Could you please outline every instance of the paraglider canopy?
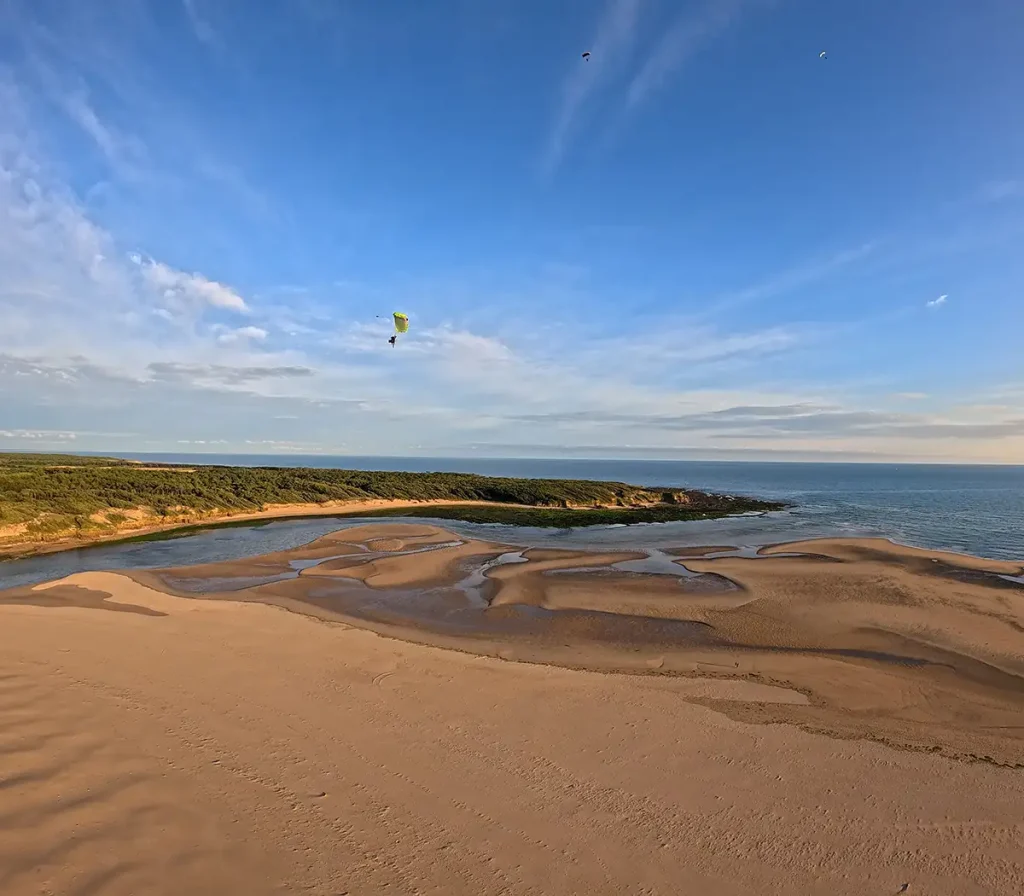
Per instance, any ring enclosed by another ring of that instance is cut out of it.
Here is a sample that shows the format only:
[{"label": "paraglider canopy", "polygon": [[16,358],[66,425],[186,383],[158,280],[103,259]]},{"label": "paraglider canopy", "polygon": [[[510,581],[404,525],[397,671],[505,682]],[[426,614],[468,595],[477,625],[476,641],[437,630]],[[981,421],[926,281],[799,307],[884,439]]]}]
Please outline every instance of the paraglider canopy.
[{"label": "paraglider canopy", "polygon": [[406,314],[399,312],[394,312],[393,315],[395,330],[399,333],[407,333],[409,326],[409,320]]},{"label": "paraglider canopy", "polygon": [[819,53],[819,58],[827,58],[827,51],[823,51]]},{"label": "paraglider canopy", "polygon": [[589,61],[590,55],[591,55],[589,51],[587,51],[582,53],[582,57],[584,60]]}]

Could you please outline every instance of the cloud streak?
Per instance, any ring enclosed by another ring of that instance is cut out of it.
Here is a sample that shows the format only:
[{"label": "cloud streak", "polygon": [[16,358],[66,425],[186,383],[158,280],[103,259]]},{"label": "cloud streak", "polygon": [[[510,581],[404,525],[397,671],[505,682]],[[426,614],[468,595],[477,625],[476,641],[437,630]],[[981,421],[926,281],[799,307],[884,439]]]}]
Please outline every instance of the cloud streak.
[{"label": "cloud streak", "polygon": [[679,69],[711,40],[737,23],[752,4],[751,0],[710,0],[696,11],[687,11],[681,14],[665,32],[630,83],[626,100],[628,107],[636,107],[656,91]]},{"label": "cloud streak", "polygon": [[926,302],[926,307],[931,308],[936,308],[941,307],[947,303],[948,298],[948,294],[943,294],[934,299]]},{"label": "cloud streak", "polygon": [[979,192],[978,197],[981,201],[991,203],[998,203],[1016,199],[1024,198],[1024,179],[1009,179],[1000,181],[993,181],[985,184]]},{"label": "cloud streak", "polygon": [[827,279],[845,270],[875,253],[878,247],[878,242],[868,241],[860,245],[838,251],[829,256],[812,260],[785,270],[760,282],[736,291],[721,295],[713,302],[712,314],[762,300],[784,295]]},{"label": "cloud streak", "polygon": [[643,0],[608,0],[592,38],[587,48],[592,54],[588,62],[574,58],[573,68],[563,82],[558,110],[555,121],[547,140],[543,158],[543,169],[549,174],[556,169],[564,156],[586,106],[592,95],[624,62],[635,41]]},{"label": "cloud streak", "polygon": [[100,150],[110,164],[122,172],[135,165],[131,160],[143,152],[141,145],[137,140],[124,137],[100,119],[94,108],[89,102],[86,92],[82,89],[69,94],[63,97],[62,104],[70,119],[81,128]]},{"label": "cloud streak", "polygon": [[268,379],[312,377],[314,372],[311,368],[299,366],[248,366],[234,367],[216,364],[211,365],[183,364],[168,362],[156,362],[148,365],[148,372],[154,380],[185,382],[203,385],[213,384],[234,386],[247,384],[255,380]]},{"label": "cloud streak", "polygon": [[196,37],[201,42],[213,46],[218,44],[218,36],[215,30],[199,11],[197,0],[182,0],[182,4],[189,23]]},{"label": "cloud streak", "polygon": [[597,410],[517,416],[515,421],[528,425],[553,425],[561,428],[582,429],[613,427],[650,434],[655,432],[705,434],[715,439],[749,439],[753,436],[788,439],[812,436],[834,440],[870,437],[899,438],[914,440],[998,440],[1024,437],[1024,417],[1016,416],[983,422],[868,410],[844,410],[836,407],[807,405],[756,407],[729,407],[704,413],[675,415],[624,413],[603,413]]}]

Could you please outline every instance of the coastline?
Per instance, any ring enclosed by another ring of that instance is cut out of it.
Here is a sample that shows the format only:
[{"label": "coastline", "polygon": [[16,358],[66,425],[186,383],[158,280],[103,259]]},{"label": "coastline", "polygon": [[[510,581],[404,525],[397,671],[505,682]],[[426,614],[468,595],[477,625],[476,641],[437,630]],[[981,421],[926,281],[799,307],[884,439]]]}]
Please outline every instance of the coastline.
[{"label": "coastline", "polygon": [[261,511],[185,516],[172,522],[123,528],[115,532],[91,534],[87,536],[18,542],[0,542],[0,560],[17,559],[90,547],[102,544],[120,544],[152,536],[224,527],[241,523],[323,517],[357,516],[364,512],[388,508],[405,508],[449,505],[490,506],[493,502],[479,501],[455,501],[444,499],[421,501],[394,499],[363,501],[339,501],[319,503],[275,505]]},{"label": "coastline", "polygon": [[[433,508],[442,511],[454,511],[439,514],[439,518],[461,520],[459,509],[475,509],[486,512],[489,522],[502,522],[503,510],[512,518],[507,525],[528,525],[523,520],[535,519],[532,524],[544,527],[554,527],[544,518],[557,512],[567,523],[577,516],[576,524],[581,526],[606,524],[603,520],[587,521],[589,515],[614,514],[617,521],[634,516],[641,517],[635,522],[651,522],[642,516],[652,510],[667,514],[670,519],[656,521],[718,519],[748,514],[752,511],[705,511],[673,510],[671,505],[656,507],[573,507],[549,508],[544,506],[487,501],[438,499],[429,500],[379,499],[375,500],[276,505],[260,511],[184,516],[171,522],[123,527],[114,532],[94,532],[89,535],[17,542],[0,542],[0,562],[91,547],[103,544],[111,545],[127,543],[155,536],[172,536],[176,533],[196,532],[254,522],[281,522],[307,518],[386,517],[403,515],[394,511],[411,510],[411,516],[431,516],[417,512]],[[476,522],[471,513],[466,515],[470,522]]]},{"label": "coastline", "polygon": [[195,530],[264,521],[317,517],[432,515],[453,520],[551,528],[717,518],[784,509],[783,503],[676,487],[636,486],[616,481],[496,477],[468,473],[373,471],[327,468],[146,465],[131,461],[64,455],[0,454],[0,558],[18,558]]}]

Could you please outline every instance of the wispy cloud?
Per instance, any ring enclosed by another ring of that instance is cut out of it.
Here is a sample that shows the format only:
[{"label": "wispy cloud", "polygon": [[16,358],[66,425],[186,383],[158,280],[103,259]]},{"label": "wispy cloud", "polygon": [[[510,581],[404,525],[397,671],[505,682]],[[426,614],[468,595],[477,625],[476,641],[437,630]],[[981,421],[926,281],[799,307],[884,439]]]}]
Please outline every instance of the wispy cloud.
[{"label": "wispy cloud", "polygon": [[[72,4],[57,17],[45,15],[46,4],[23,0],[0,0],[0,10],[10,7],[10,34],[27,63],[17,75],[32,117],[36,117],[46,100],[60,110],[101,152],[115,177],[103,189],[116,194],[119,181],[127,181],[133,190],[120,198],[137,202],[139,184],[160,190],[179,191],[198,176],[259,218],[272,217],[272,201],[252,184],[237,154],[230,160],[223,156],[196,119],[193,108],[183,104],[154,63],[153,47],[165,47],[168,36],[150,0],[112,0],[95,9],[87,4]],[[209,0],[181,0],[180,13],[197,38],[213,50],[218,63],[234,65],[222,35],[212,27],[208,10],[213,7]],[[9,104],[2,98],[5,115],[9,117]]]},{"label": "wispy cloud", "polygon": [[86,91],[82,88],[65,95],[61,98],[61,104],[70,118],[94,143],[110,164],[121,175],[134,178],[138,173],[146,153],[143,143],[136,137],[124,134],[101,119],[95,109],[90,103]]},{"label": "wispy cloud", "polygon": [[45,431],[21,429],[17,430],[0,430],[0,438],[21,441],[63,442],[74,441],[77,437],[77,433],[68,431]]},{"label": "wispy cloud", "polygon": [[997,203],[1013,199],[1024,198],[1024,179],[1008,179],[999,181],[993,181],[984,185],[979,192],[978,197],[984,202]]},{"label": "wispy cloud", "polygon": [[771,276],[762,281],[732,292],[722,294],[712,301],[707,314],[712,315],[750,303],[783,295],[824,280],[845,271],[857,262],[864,260],[876,251],[879,244],[875,241],[869,241],[856,246],[841,250],[825,257],[814,258]]},{"label": "wispy cloud", "polygon": [[[119,127],[98,111],[85,78],[60,65],[44,47],[54,39],[48,31],[21,22],[22,38],[25,42],[24,52],[39,98],[44,98],[62,112],[74,126],[78,128],[99,151],[116,174],[128,180],[138,180],[150,173],[151,165],[145,144],[139,137]],[[46,42],[40,44],[28,35],[46,35]],[[8,85],[9,92],[20,94],[19,88],[12,83]]]},{"label": "wispy cloud", "polygon": [[779,442],[810,439],[853,443],[858,440],[877,439],[920,441],[941,440],[1018,440],[1024,437],[1024,416],[1003,413],[998,419],[974,420],[965,415],[960,418],[803,404],[778,406],[728,407],[700,413],[643,413],[593,410],[519,415],[515,420],[526,427],[555,428],[563,432],[576,432],[589,438],[597,431],[614,439],[630,438],[629,432],[642,433],[649,439],[659,435],[684,434],[689,438],[705,439],[714,444],[724,440],[770,439]]},{"label": "wispy cloud", "polygon": [[296,366],[255,366],[233,367],[217,364],[205,365],[168,362],[155,362],[148,366],[149,373],[153,379],[236,385],[247,383],[254,380],[305,377],[314,376],[314,371],[308,367]]},{"label": "wispy cloud", "polygon": [[684,11],[665,32],[630,83],[627,95],[627,105],[631,107],[638,105],[663,85],[665,81],[711,40],[738,22],[746,10],[754,5],[752,0],[709,0],[698,9]]},{"label": "wispy cloud", "polygon": [[218,160],[200,150],[196,152],[195,164],[196,172],[216,187],[222,188],[233,196],[256,216],[262,218],[273,217],[271,204],[266,195],[252,184],[241,168],[236,165]]},{"label": "wispy cloud", "polygon": [[586,47],[591,53],[589,61],[585,62],[577,56],[573,61],[573,68],[563,82],[557,115],[546,144],[543,159],[544,170],[550,172],[557,168],[567,150],[584,108],[591,96],[626,60],[635,41],[643,0],[608,0],[590,42]]},{"label": "wispy cloud", "polygon": [[926,301],[926,307],[933,308],[941,307],[947,303],[948,298],[948,294],[943,294],[932,300]]},{"label": "wispy cloud", "polygon": [[182,0],[183,7],[188,21],[197,39],[202,42],[211,45],[216,45],[220,42],[217,33],[209,22],[199,11],[199,0]]},{"label": "wispy cloud", "polygon": [[737,367],[787,353],[809,342],[814,336],[810,328],[793,326],[772,326],[761,329],[744,331],[722,331],[714,327],[686,320],[676,322],[664,321],[657,327],[632,334],[592,340],[580,354],[598,371],[609,357],[618,358],[618,374],[642,380],[663,376],[666,370],[673,371],[676,376],[698,377],[722,370],[725,365]]},{"label": "wispy cloud", "polygon": [[230,344],[248,340],[262,341],[266,339],[268,335],[268,331],[262,328],[254,326],[248,326],[224,332],[218,337],[218,341],[222,344]]}]

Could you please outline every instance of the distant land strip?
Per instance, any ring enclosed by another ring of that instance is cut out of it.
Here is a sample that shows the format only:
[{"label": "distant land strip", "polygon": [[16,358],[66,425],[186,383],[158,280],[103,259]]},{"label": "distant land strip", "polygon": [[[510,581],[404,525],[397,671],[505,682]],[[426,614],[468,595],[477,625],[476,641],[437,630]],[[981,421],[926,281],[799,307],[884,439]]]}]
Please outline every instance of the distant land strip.
[{"label": "distant land strip", "polygon": [[419,473],[263,466],[257,467],[144,463],[116,458],[52,454],[0,453],[0,556],[13,556],[79,547],[96,542],[148,536],[185,528],[309,516],[411,516],[528,526],[567,527],[703,519],[782,509],[779,503],[673,487],[642,487],[619,482],[561,479],[525,479],[461,473]]}]

